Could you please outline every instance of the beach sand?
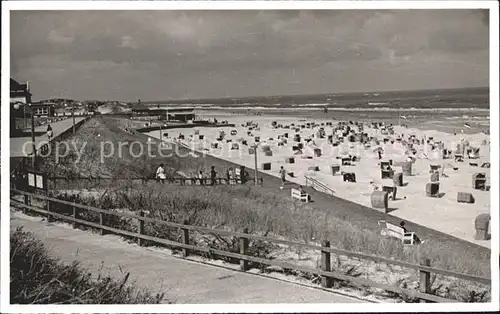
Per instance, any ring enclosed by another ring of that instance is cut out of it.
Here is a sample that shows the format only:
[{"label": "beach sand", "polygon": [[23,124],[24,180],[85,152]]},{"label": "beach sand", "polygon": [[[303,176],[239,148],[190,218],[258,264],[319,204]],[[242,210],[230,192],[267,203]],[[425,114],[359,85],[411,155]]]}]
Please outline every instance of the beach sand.
[{"label": "beach sand", "polygon": [[[490,153],[489,134],[452,134],[436,131],[394,126],[394,135],[382,135],[379,130],[371,128],[365,122],[364,131],[370,136],[380,139],[387,138],[396,140],[394,143],[381,141],[379,145],[384,151],[382,160],[374,150],[377,145],[366,148],[359,143],[350,143],[346,140],[337,147],[333,147],[327,141],[338,121],[296,117],[250,116],[234,115],[221,113],[212,116],[236,125],[235,127],[182,129],[169,129],[162,132],[164,141],[178,141],[179,134],[183,134],[186,138],[180,142],[197,151],[206,153],[254,169],[255,157],[249,153],[249,146],[242,145],[241,141],[245,139],[250,146],[255,144],[254,136],[260,136],[260,142],[257,156],[259,171],[278,176],[281,165],[289,172],[294,172],[294,178],[286,177],[289,181],[299,184],[306,185],[305,175],[313,177],[333,190],[334,195],[371,208],[371,197],[374,187],[393,186],[393,179],[381,179],[380,161],[403,162],[407,160],[406,149],[395,139],[400,136],[407,140],[410,134],[419,139],[432,137],[434,141],[441,141],[445,148],[455,151],[457,145],[462,139],[468,141],[470,146],[480,148],[479,158],[455,162],[453,158],[443,160],[440,154],[431,150],[430,145],[416,145],[415,161],[412,166],[412,176],[402,176],[406,186],[397,187],[396,200],[389,200],[390,215],[425,226],[486,247],[490,247],[490,240],[474,240],[475,231],[474,222],[477,215],[490,212],[490,192],[472,189],[472,174],[480,172],[485,173],[487,178],[486,185],[490,184],[490,169],[479,167],[486,162],[490,162]],[[341,174],[331,175],[331,165],[340,165],[340,160],[335,157],[349,155],[362,157],[351,166],[340,166],[340,171],[356,173],[356,183],[344,182]],[[439,192],[445,194],[440,198],[426,197],[426,185],[430,180],[430,165],[440,165]],[[282,125],[332,122],[333,126],[319,126],[312,128],[301,128],[298,133],[294,129],[272,128],[273,120]],[[457,192],[471,192],[475,200],[475,204],[457,203]],[[293,141],[294,134],[300,134],[304,147],[301,155],[295,155],[292,146],[298,144]],[[305,139],[316,133],[320,127],[324,128],[326,135],[323,139],[316,136],[311,140],[315,145],[303,143]],[[218,148],[211,148],[211,143],[216,142],[220,131],[224,131],[226,135]],[[248,135],[248,127],[242,125],[250,121],[258,123],[258,128],[251,131],[252,136]],[[278,136],[288,132],[287,144],[278,147]],[[267,145],[272,149],[272,156],[266,156],[261,148]],[[272,164],[271,170],[262,170],[261,164],[267,162]],[[320,148],[322,155],[318,157],[314,155],[314,148]],[[286,163],[285,158],[295,157],[295,164]],[[159,130],[147,134],[159,138]],[[401,166],[392,166],[395,172],[402,172]],[[307,170],[313,166],[319,167],[319,171]],[[239,149],[231,149],[234,143],[238,143]],[[201,141],[194,132],[205,136]],[[224,173],[226,169],[216,169],[220,174]],[[231,135],[231,130],[236,130],[237,135]],[[477,168],[468,163],[477,163]],[[446,176],[441,175],[443,167]],[[306,156],[313,157],[309,159],[302,158]]]}]

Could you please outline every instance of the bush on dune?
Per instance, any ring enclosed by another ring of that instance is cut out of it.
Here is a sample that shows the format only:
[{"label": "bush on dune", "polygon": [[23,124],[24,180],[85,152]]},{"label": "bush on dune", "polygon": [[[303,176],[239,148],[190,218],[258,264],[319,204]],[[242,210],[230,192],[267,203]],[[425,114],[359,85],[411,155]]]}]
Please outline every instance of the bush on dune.
[{"label": "bush on dune", "polygon": [[136,288],[133,284],[127,283],[129,275],[118,281],[108,276],[100,275],[95,279],[76,263],[67,265],[54,258],[49,256],[43,244],[30,233],[18,228],[10,237],[11,252],[10,263],[10,303],[15,304],[146,304],[156,304],[162,302],[163,294],[154,295],[147,291]]},{"label": "bush on dune", "polygon": [[167,169],[172,175],[179,168],[180,162],[177,157],[160,157],[157,145],[151,145],[151,156],[147,155],[146,146],[142,145],[144,150],[141,155],[141,146],[131,144],[138,140],[137,136],[124,132],[116,121],[102,117],[98,117],[90,120],[79,129],[77,135],[69,137],[65,142],[52,148],[57,149],[59,158],[55,159],[56,153],[43,161],[41,169],[60,175],[75,175],[99,177],[144,177],[151,176],[155,171],[158,164],[163,162],[168,165]]}]

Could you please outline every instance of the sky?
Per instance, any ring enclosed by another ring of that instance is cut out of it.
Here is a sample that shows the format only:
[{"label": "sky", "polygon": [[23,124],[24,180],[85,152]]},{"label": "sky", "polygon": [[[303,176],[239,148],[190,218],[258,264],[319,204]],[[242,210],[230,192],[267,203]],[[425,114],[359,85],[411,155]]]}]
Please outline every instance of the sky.
[{"label": "sky", "polygon": [[11,11],[11,77],[22,82],[29,80],[34,99],[61,98],[88,100],[152,101],[157,100],[254,96],[453,88],[489,86],[489,23],[488,12],[483,10],[346,10],[300,11],[277,11]]}]

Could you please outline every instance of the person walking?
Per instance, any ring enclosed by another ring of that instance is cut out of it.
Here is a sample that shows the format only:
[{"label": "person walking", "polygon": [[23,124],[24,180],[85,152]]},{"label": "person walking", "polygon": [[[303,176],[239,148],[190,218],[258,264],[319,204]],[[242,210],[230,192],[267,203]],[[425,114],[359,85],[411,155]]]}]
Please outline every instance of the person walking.
[{"label": "person walking", "polygon": [[166,176],[164,167],[163,163],[162,165],[161,163],[157,169],[156,174],[156,178],[162,183],[164,183],[166,178]]},{"label": "person walking", "polygon": [[51,125],[49,124],[47,128],[47,134],[49,142],[50,142],[51,139],[53,135],[53,133]]},{"label": "person walking", "polygon": [[281,179],[281,184],[280,189],[282,190],[284,187],[286,180],[286,171],[282,165],[281,168],[279,172]]},{"label": "person walking", "polygon": [[212,186],[216,185],[216,178],[217,172],[215,171],[215,167],[213,166],[211,166],[211,170],[210,174],[211,178],[211,184]]}]

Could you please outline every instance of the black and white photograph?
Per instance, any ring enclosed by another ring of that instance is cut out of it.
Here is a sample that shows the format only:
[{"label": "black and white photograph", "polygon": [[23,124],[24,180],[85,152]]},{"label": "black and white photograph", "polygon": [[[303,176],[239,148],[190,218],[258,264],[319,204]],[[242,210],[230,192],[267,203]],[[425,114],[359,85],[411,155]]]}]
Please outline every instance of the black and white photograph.
[{"label": "black and white photograph", "polygon": [[396,1],[249,2],[73,1],[8,1],[2,3],[2,206],[1,225],[2,239],[1,308],[4,313],[124,312],[331,312],[499,310],[499,191],[498,2]]}]

